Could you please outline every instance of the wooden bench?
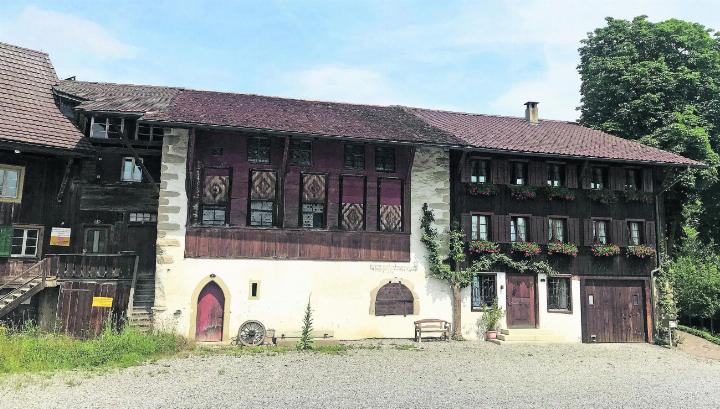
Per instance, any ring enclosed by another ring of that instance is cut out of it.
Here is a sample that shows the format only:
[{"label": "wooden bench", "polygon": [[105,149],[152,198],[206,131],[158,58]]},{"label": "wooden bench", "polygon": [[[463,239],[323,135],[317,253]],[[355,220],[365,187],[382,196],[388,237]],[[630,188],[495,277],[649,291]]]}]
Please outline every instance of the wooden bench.
[{"label": "wooden bench", "polygon": [[423,319],[414,322],[415,326],[415,342],[422,342],[423,335],[426,338],[439,338],[448,341],[450,340],[450,332],[451,326],[449,322],[438,319]]}]

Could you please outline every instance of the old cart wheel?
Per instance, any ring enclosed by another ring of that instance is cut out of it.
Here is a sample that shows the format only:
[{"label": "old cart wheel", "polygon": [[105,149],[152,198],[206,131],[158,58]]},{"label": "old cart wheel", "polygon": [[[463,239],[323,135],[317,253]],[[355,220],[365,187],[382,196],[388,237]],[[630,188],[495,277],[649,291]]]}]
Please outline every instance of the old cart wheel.
[{"label": "old cart wheel", "polygon": [[242,345],[249,346],[256,346],[261,345],[264,341],[266,334],[266,330],[264,326],[261,322],[254,320],[248,320],[241,325],[238,332],[238,339]]}]

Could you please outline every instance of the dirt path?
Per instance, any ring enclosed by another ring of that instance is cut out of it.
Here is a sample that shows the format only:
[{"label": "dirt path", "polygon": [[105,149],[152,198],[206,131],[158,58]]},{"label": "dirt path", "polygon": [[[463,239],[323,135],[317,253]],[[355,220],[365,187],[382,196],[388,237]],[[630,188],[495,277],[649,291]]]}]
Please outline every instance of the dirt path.
[{"label": "dirt path", "polygon": [[694,356],[704,358],[716,360],[720,360],[720,345],[714,344],[706,340],[691,334],[683,332],[681,332],[682,342],[678,348],[680,350]]}]

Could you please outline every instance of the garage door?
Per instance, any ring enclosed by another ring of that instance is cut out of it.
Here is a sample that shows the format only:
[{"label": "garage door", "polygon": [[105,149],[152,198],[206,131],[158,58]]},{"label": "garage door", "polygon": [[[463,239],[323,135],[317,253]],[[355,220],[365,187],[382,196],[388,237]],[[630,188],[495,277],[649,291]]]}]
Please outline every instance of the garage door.
[{"label": "garage door", "polygon": [[583,342],[646,342],[646,331],[645,294],[643,281],[605,280],[584,280],[582,293],[583,301]]}]

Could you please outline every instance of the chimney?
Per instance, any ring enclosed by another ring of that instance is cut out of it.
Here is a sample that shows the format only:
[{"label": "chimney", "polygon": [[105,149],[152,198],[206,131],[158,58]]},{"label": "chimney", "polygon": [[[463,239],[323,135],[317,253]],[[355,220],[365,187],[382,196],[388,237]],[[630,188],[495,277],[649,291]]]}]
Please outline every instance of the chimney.
[{"label": "chimney", "polygon": [[524,104],[526,106],[525,113],[525,117],[527,121],[536,126],[539,122],[538,110],[538,106],[539,102],[529,101]]}]

